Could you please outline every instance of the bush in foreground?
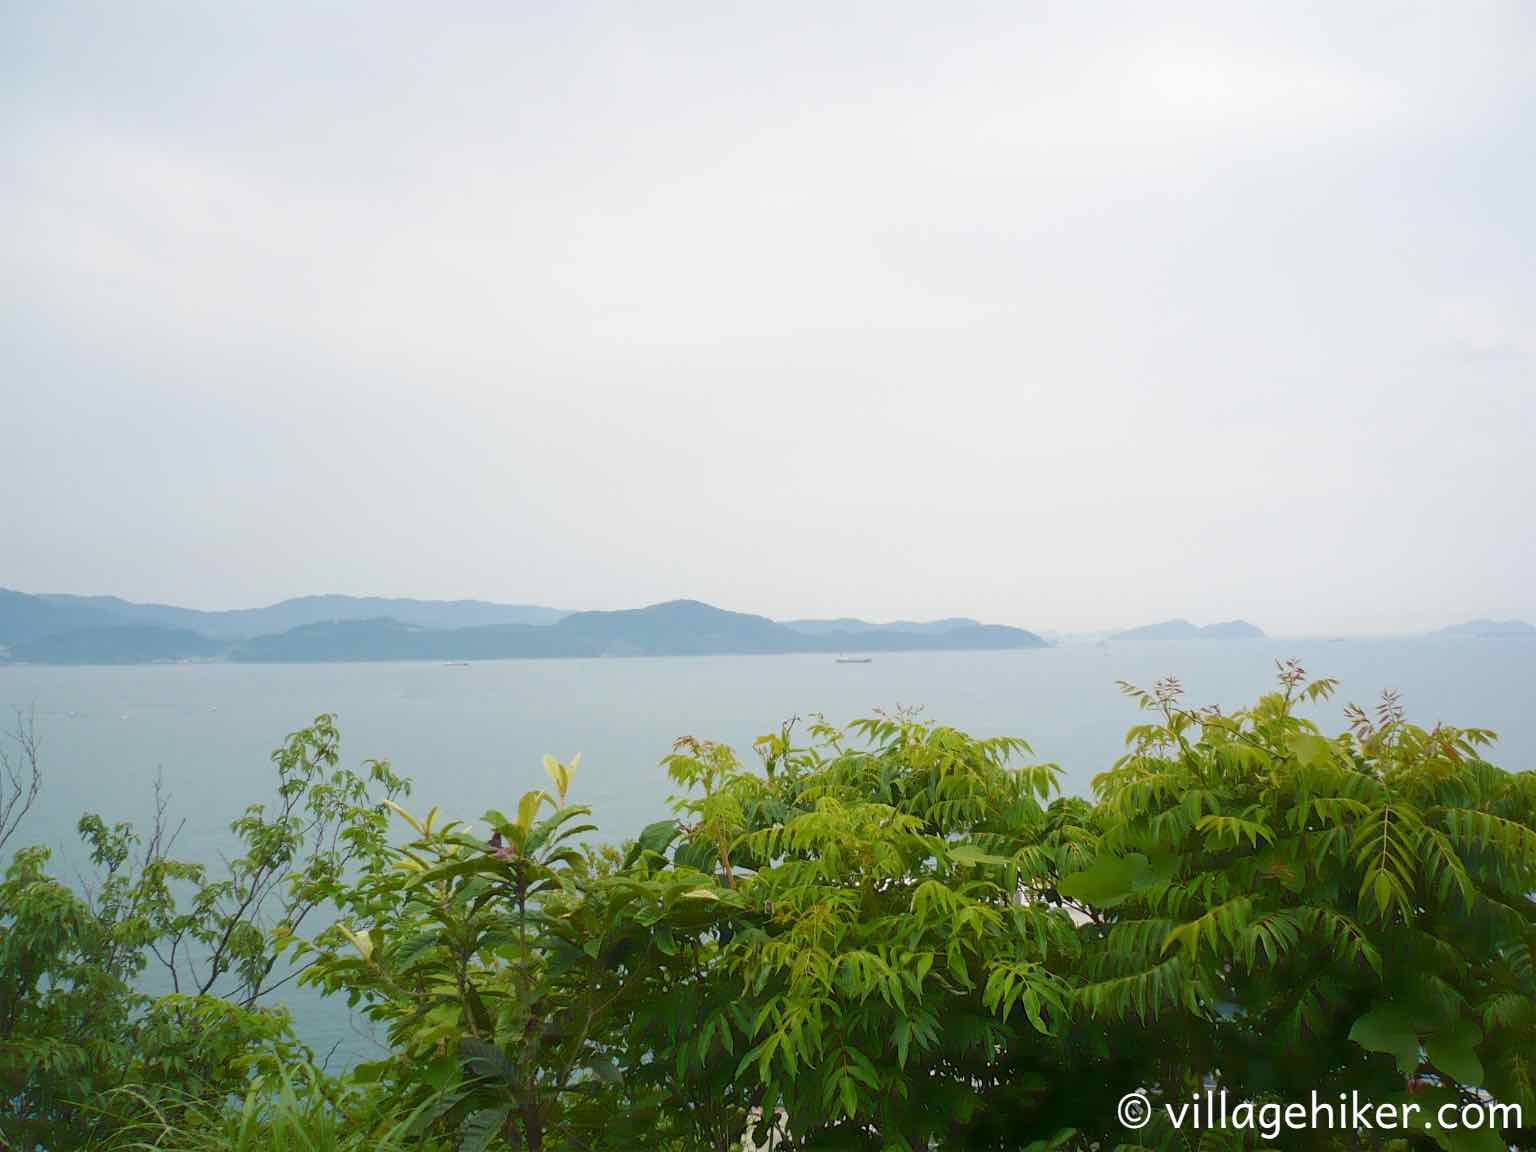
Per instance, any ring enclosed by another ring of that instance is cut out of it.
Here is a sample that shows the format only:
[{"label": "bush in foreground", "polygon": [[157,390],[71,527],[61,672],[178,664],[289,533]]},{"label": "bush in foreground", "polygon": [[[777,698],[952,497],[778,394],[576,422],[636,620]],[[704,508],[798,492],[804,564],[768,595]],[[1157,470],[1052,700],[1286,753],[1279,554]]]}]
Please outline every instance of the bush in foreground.
[{"label": "bush in foreground", "polygon": [[[1502,1101],[1536,1116],[1536,775],[1504,772],[1482,758],[1489,732],[1411,725],[1393,699],[1331,738],[1300,714],[1335,688],[1285,666],[1278,690],[1237,714],[1186,708],[1174,682],[1131,693],[1150,716],[1087,799],[1057,795],[1056,772],[1015,739],[978,739],[904,713],[762,737],[751,769],[724,746],[684,738],[668,759],[676,813],[617,850],[591,846],[587,810],[569,800],[574,766],[546,760],[552,785],[473,827],[404,809],[405,787],[384,765],[338,769],[334,728],[325,717],[279,750],[282,815],[253,809],[235,829],[250,850],[217,882],[148,850],[136,866],[99,860],[130,896],[84,898],[47,877],[41,854],[18,852],[0,890],[0,1093],[19,1105],[0,1131],[17,1146],[227,1146],[360,1147],[570,1149],[830,1149],[1285,1145],[1347,1147],[1434,1142],[1452,1152],[1534,1144],[1524,1131],[1203,1133],[1176,1132],[1160,1113],[1139,1133],[1121,1128],[1114,1104],[1137,1088],[1159,1105],[1211,1086],[1255,1104],[1355,1092],[1374,1102]],[[269,1000],[272,985],[293,974],[360,1007],[380,1025],[392,1055],[335,1078],[322,1075]],[[192,947],[214,980],[178,997],[149,998],[132,990],[144,963],[179,946]],[[300,930],[313,909],[339,918],[312,938]],[[86,997],[97,1014],[55,1035]],[[391,809],[408,832],[399,844],[388,837]]]}]

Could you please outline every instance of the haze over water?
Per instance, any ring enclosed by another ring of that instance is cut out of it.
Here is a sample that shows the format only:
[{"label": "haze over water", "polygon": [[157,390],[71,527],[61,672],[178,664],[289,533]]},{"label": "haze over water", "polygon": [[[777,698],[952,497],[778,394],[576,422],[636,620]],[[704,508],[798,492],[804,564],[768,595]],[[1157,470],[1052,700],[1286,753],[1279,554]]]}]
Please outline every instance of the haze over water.
[{"label": "haze over water", "polygon": [[226,843],[225,826],[247,802],[263,798],[272,776],[267,756],[285,735],[324,710],[338,714],[346,762],[385,757],[416,783],[414,803],[473,821],[489,805],[505,806],[530,787],[544,787],[541,754],[584,755],[573,797],[594,807],[605,836],[618,840],[665,813],[666,777],[659,763],[677,736],[689,734],[731,743],[749,761],[751,739],[817,709],[838,723],[881,709],[920,705],[927,717],[981,734],[1013,734],[1030,740],[1039,758],[1061,764],[1065,789],[1082,793],[1122,750],[1123,733],[1139,716],[1114,685],[1121,678],[1147,686],[1163,674],[1181,677],[1191,703],[1239,707],[1272,684],[1275,660],[1296,656],[1311,673],[1342,679],[1340,697],[1316,716],[1336,725],[1344,701],[1372,705],[1385,687],[1401,690],[1412,720],[1492,727],[1502,736],[1493,758],[1512,770],[1536,766],[1536,718],[1531,711],[1536,645],[1532,640],[1280,640],[1063,647],[1030,651],[879,654],[870,664],[838,664],[824,655],[484,662],[461,668],[429,663],[288,665],[195,664],[109,668],[0,667],[0,708],[34,710],[47,780],[30,828],[33,840],[67,841],[82,807],[116,819],[147,815],[155,773],[163,771],[174,814],[188,818],[182,850],[202,857]]}]

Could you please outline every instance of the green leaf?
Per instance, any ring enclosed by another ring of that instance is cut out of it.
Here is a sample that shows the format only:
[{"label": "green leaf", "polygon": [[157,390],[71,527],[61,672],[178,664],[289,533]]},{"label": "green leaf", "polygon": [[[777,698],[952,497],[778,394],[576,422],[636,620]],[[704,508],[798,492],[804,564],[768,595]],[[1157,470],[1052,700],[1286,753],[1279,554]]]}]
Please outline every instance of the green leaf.
[{"label": "green leaf", "polygon": [[509,1115],[509,1108],[505,1107],[477,1110],[467,1116],[460,1128],[459,1152],[485,1152],[499,1134]]},{"label": "green leaf", "polygon": [[423,1075],[424,1082],[434,1090],[440,1092],[446,1090],[457,1080],[459,1073],[459,1062],[449,1053],[436,1058],[428,1064]]},{"label": "green leaf", "polygon": [[549,798],[546,793],[541,790],[534,790],[524,794],[519,802],[516,822],[516,826],[525,829],[531,828],[540,808]]},{"label": "green leaf", "polygon": [[1300,733],[1291,737],[1288,743],[1289,749],[1297,761],[1304,767],[1315,767],[1325,765],[1329,762],[1331,755],[1331,746],[1327,740],[1314,733]]},{"label": "green leaf", "polygon": [[1106,908],[1118,905],[1146,885],[1151,878],[1152,868],[1147,857],[1138,853],[1133,853],[1123,856],[1101,856],[1086,869],[1063,878],[1057,886],[1061,895],[1085,904]]},{"label": "green leaf", "polygon": [[510,1085],[516,1082],[517,1069],[503,1051],[494,1044],[470,1038],[459,1040],[458,1051],[473,1074]]},{"label": "green leaf", "polygon": [[1471,1021],[1458,1020],[1449,1027],[1430,1036],[1425,1043],[1426,1055],[1435,1068],[1453,1077],[1464,1085],[1476,1088],[1482,1084],[1485,1072],[1475,1049],[1483,1037]]},{"label": "green leaf", "polygon": [[556,758],[546,753],[542,758],[542,763],[547,775],[555,785],[562,805],[569,790],[571,773],[575,766],[576,761],[569,767],[563,764]]},{"label": "green leaf", "polygon": [[971,844],[956,844],[949,849],[950,859],[965,865],[1006,866],[1012,862],[1006,857],[990,854]]},{"label": "green leaf", "polygon": [[1349,1038],[1367,1050],[1388,1053],[1396,1059],[1399,1069],[1405,1075],[1411,1075],[1419,1064],[1419,1039],[1412,1019],[1399,1007],[1389,1002],[1378,1005],[1365,1015],[1357,1019],[1351,1028]]},{"label": "green leaf", "polygon": [[858,1109],[858,1100],[856,1087],[851,1077],[845,1074],[840,1080],[841,1100],[845,1113],[851,1119],[856,1116]]},{"label": "green leaf", "polygon": [[641,830],[637,841],[644,850],[660,853],[664,853],[678,833],[679,829],[677,820],[669,819],[651,823]]},{"label": "green leaf", "polygon": [[352,1080],[360,1084],[370,1084],[378,1082],[385,1074],[395,1067],[395,1062],[392,1058],[378,1061],[360,1063],[353,1068],[351,1075]]},{"label": "green leaf", "polygon": [[633,867],[645,853],[664,855],[680,830],[676,820],[664,820],[652,823],[643,828],[635,841],[629,846],[623,862],[625,868]]}]

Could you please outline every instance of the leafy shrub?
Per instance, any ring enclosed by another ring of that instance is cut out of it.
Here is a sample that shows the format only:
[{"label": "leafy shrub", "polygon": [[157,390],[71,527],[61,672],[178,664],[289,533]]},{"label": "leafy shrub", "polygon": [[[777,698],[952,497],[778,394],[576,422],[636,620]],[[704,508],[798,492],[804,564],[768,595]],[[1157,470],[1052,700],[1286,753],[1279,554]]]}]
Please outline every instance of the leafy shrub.
[{"label": "leafy shrub", "polygon": [[[308,1068],[314,1057],[294,1036],[286,1010],[265,1002],[282,980],[282,948],[351,868],[383,849],[389,820],[385,802],[407,790],[384,763],[369,763],[362,774],[338,766],[339,738],[331,717],[322,716],[272,754],[278,783],[275,805],[253,804],[231,826],[242,847],[218,874],[172,856],[176,831],[165,826],[163,800],[148,836],[88,813],[78,825],[92,868],[81,887],[71,887],[49,874],[50,851],[33,846],[15,852],[0,882],[0,1148],[93,1146],[134,1117],[122,1111],[139,1103],[168,1115],[196,1106],[219,1107],[280,1067]],[[12,787],[0,830],[13,833],[36,791]],[[173,991],[160,997],[146,994],[144,976],[152,966]],[[35,782],[35,744],[25,727],[17,737]]]},{"label": "leafy shrub", "polygon": [[[1483,759],[1490,732],[1409,724],[1394,698],[1330,737],[1302,714],[1336,688],[1283,665],[1278,689],[1239,713],[1185,707],[1176,682],[1127,691],[1150,715],[1087,798],[1057,795],[1057,773],[1015,739],[978,739],[905,713],[764,736],[750,769],[728,747],[685,737],[665,761],[678,790],[673,813],[618,849],[586,846],[588,810],[569,799],[575,765],[545,758],[552,785],[471,826],[403,808],[405,786],[383,765],[346,773],[326,717],[279,750],[280,815],[253,808],[235,829],[249,849],[217,883],[152,851],[128,868],[130,831],[82,823],[108,880],[92,899],[48,879],[45,853],[19,851],[0,890],[7,937],[0,950],[0,1086],[26,1110],[1,1133],[63,1149],[106,1136],[151,1147],[357,1147],[738,1150],[744,1138],[781,1150],[1124,1147],[1114,1103],[1133,1089],[1162,1104],[1208,1087],[1246,1101],[1286,1103],[1351,1090],[1375,1102],[1502,1101],[1536,1115],[1536,775],[1505,772]],[[335,1078],[320,1075],[279,1011],[260,1006],[282,971],[361,1007],[385,1032],[392,1054]],[[1526,1131],[1429,1130],[1424,1133],[1284,1132],[1275,1143],[1338,1148],[1433,1141],[1450,1152],[1536,1146]],[[213,982],[161,999],[134,992],[146,954],[192,940],[204,955],[229,940]],[[1134,1141],[1171,1150],[1197,1138],[1156,1119]],[[1254,1144],[1254,1133],[1201,1133],[1212,1149]],[[336,921],[313,936],[298,929],[316,908]],[[408,832],[389,842],[389,811]]]}]

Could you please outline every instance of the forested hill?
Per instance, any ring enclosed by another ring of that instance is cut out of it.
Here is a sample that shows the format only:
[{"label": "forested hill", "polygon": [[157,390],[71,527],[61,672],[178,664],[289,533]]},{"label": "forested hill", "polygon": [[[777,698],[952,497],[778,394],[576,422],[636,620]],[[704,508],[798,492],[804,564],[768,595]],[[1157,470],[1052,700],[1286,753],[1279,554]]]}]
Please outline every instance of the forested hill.
[{"label": "forested hill", "polygon": [[1243,620],[1232,620],[1198,626],[1185,619],[1179,618],[1127,629],[1116,633],[1109,639],[1116,642],[1161,642],[1197,639],[1207,640],[1262,639],[1266,634],[1255,625]]},{"label": "forested hill", "polygon": [[798,652],[871,652],[916,650],[1032,648],[1046,645],[1035,633],[1011,627],[970,624],[933,632],[894,630],[833,631],[811,635],[761,616],[728,611],[695,601],[674,601],[631,610],[573,613],[550,625],[441,630],[415,628],[389,619],[314,625],[245,642],[229,653],[233,660],[277,662],[348,660],[476,659],[709,655],[714,654],[778,654]]},{"label": "forested hill", "polygon": [[[161,605],[138,605],[113,598],[44,597],[8,592],[0,595],[0,656],[14,662],[87,664],[226,659],[241,662],[309,662],[647,656],[816,652],[858,653],[947,649],[1017,649],[1047,646],[1037,634],[1017,628],[981,624],[967,618],[882,624],[853,619],[780,623],[765,617],[723,610],[697,601],[679,600],[631,610],[561,613],[556,610],[480,602],[382,601],[355,598],[313,597],[240,613],[207,613]],[[248,635],[257,618],[300,622]],[[336,616],[311,618],[328,604],[339,609]]]},{"label": "forested hill", "polygon": [[292,598],[259,608],[207,611],[154,603],[139,603],[111,596],[31,595],[0,588],[0,646],[86,628],[112,628],[137,625],[182,629],[215,639],[240,640],[277,633],[310,624],[339,621],[390,618],[406,624],[430,628],[461,628],[513,624],[550,624],[565,614],[562,610],[538,605],[505,604],[476,600],[445,601],[334,595],[315,595]]}]

